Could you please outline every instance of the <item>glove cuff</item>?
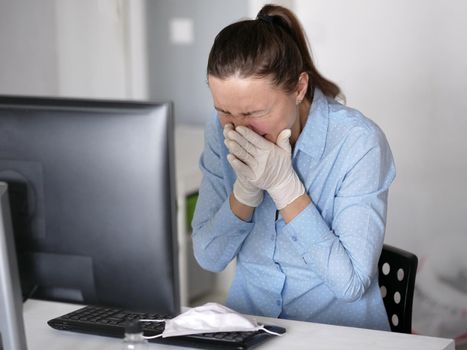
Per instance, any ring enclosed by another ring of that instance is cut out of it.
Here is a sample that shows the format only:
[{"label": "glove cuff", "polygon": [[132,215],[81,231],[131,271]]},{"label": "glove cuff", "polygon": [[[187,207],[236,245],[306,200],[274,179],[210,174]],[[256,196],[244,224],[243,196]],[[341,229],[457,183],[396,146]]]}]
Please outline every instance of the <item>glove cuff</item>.
[{"label": "glove cuff", "polygon": [[238,177],[233,186],[233,193],[236,199],[241,203],[248,206],[253,207],[257,207],[263,200],[263,190],[247,182],[242,181]]},{"label": "glove cuff", "polygon": [[305,193],[305,188],[303,184],[294,170],[290,175],[288,180],[283,182],[280,186],[275,187],[268,190],[268,192],[271,197],[276,205],[276,209],[280,210],[284,208],[291,203],[296,199]]}]

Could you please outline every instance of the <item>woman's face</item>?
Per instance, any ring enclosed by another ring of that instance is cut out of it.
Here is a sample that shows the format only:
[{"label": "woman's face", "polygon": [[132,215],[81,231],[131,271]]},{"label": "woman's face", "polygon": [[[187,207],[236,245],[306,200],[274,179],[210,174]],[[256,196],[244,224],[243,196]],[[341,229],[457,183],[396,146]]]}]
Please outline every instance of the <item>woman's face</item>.
[{"label": "woman's face", "polygon": [[259,78],[242,78],[235,76],[224,79],[217,78],[209,74],[208,79],[209,86],[213,97],[214,106],[217,111],[222,126],[228,123],[232,124],[236,127],[241,125],[248,127],[271,142],[275,143],[278,135],[283,130],[287,128],[292,129],[291,144],[295,142],[300,132],[299,111],[297,101],[303,98],[299,88],[296,92],[288,93],[273,84],[269,77]]}]

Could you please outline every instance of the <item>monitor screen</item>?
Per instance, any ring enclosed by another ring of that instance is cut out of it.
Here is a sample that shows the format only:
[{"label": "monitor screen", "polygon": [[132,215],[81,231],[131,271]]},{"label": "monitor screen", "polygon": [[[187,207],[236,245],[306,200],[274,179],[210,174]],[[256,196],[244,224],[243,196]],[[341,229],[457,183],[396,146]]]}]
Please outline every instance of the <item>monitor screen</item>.
[{"label": "monitor screen", "polygon": [[7,188],[7,184],[0,182],[0,349],[22,350],[26,350],[26,341],[23,320],[21,294],[15,250],[14,238],[12,229]]},{"label": "monitor screen", "polygon": [[174,313],[180,312],[175,207],[173,128],[172,108],[170,103],[154,103],[119,101],[105,101],[61,98],[43,98],[0,96],[0,180],[8,183],[13,226],[16,242],[22,288],[24,297],[80,303],[118,306],[130,309]]}]

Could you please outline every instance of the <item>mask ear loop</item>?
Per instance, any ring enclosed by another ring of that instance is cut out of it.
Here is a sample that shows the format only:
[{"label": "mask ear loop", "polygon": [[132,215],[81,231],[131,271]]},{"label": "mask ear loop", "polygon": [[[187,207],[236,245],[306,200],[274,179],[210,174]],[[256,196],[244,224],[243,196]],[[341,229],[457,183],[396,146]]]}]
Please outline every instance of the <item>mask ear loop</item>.
[{"label": "mask ear loop", "polygon": [[283,333],[279,333],[269,330],[263,325],[261,325],[259,329],[269,334],[277,336],[281,336],[285,335]]},{"label": "mask ear loop", "polygon": [[[166,320],[164,319],[140,319],[139,322],[156,322],[160,323],[162,322],[166,322]],[[162,333],[152,336],[144,336],[143,334],[143,338],[148,339],[155,339],[161,337],[162,337]]]}]

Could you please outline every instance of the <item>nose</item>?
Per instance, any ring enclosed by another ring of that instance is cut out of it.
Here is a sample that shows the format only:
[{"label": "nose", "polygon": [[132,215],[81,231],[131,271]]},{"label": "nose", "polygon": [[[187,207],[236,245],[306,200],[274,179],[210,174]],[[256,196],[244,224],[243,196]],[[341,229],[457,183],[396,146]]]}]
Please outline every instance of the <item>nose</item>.
[{"label": "nose", "polygon": [[239,126],[251,127],[247,117],[241,116],[237,116],[231,119],[231,123],[233,124],[235,128]]}]

